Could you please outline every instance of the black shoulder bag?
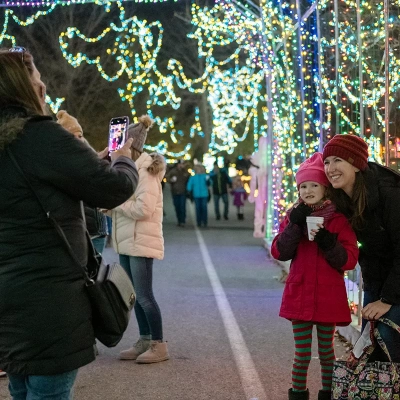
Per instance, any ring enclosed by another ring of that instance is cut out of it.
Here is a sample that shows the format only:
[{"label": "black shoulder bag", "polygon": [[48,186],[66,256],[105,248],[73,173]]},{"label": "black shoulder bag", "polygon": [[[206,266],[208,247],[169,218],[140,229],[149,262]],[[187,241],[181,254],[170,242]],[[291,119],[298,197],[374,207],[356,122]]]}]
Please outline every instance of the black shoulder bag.
[{"label": "black shoulder bag", "polygon": [[[34,188],[20,167],[10,150],[6,149],[8,154],[17,169],[24,178],[26,182],[32,191],[48,219],[54,227],[74,262],[81,270],[83,274],[84,282],[90,300],[92,311],[92,321],[95,337],[107,347],[112,347],[117,345],[121,340],[129,322],[130,316],[136,297],[134,289],[130,279],[120,264],[114,263],[110,265],[105,264],[103,258],[95,251],[87,231],[86,232],[90,253],[88,259],[88,263],[87,268],[83,267],[70,245],[62,229],[57,222],[46,209]],[[88,269],[90,272],[90,277],[88,274]]]}]

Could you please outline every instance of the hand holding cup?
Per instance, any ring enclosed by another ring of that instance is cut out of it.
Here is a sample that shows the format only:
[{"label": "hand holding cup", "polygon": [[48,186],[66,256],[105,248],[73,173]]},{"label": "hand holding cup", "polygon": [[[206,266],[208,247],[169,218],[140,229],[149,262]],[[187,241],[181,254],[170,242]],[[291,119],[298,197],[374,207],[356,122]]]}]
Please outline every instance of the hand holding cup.
[{"label": "hand holding cup", "polygon": [[306,219],[307,225],[308,237],[310,241],[313,241],[315,236],[321,227],[323,229],[324,217],[311,216],[307,216]]}]

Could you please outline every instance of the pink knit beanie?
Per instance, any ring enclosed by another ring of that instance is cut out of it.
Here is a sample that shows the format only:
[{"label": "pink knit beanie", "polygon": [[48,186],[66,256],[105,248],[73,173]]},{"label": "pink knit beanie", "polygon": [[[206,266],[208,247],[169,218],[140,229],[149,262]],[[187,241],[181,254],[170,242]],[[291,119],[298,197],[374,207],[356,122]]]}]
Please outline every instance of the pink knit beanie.
[{"label": "pink knit beanie", "polygon": [[295,177],[297,185],[297,188],[299,188],[300,184],[304,182],[309,181],[316,182],[326,187],[329,186],[329,181],[325,173],[323,161],[321,153],[315,153],[301,164],[297,172]]}]

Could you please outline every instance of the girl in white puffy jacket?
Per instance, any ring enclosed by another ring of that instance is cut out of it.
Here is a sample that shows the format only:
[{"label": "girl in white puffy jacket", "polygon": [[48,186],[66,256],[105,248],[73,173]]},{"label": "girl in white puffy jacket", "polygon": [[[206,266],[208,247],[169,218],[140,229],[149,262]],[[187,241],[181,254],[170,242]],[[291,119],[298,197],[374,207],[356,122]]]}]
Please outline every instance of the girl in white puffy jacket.
[{"label": "girl in white puffy jacket", "polygon": [[163,196],[161,182],[166,172],[166,164],[164,159],[161,155],[156,153],[148,154],[142,151],[148,130],[152,124],[152,120],[147,116],[139,117],[139,123],[130,125],[128,129],[128,136],[134,139],[132,146],[132,158],[135,162],[139,173],[139,180],[137,188],[133,196],[123,204],[112,210],[113,230],[112,228],[113,245],[120,258],[120,262],[132,280],[137,296],[134,308],[139,328],[140,338],[132,347],[119,353],[122,360],[134,360],[138,363],[153,363],[163,361],[169,358],[166,342],[163,341],[162,319],[159,307],[154,297],[152,287],[153,259],[164,259],[164,242],[162,229],[163,209]]}]

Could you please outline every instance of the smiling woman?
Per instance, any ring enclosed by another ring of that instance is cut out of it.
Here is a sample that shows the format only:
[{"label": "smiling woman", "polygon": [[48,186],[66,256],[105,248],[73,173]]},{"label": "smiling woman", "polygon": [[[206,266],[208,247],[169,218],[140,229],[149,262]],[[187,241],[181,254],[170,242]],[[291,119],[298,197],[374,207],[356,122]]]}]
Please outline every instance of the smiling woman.
[{"label": "smiling woman", "polygon": [[[354,135],[335,135],[325,146],[323,154],[326,174],[332,185],[329,195],[335,203],[340,211],[347,216],[355,231],[360,245],[360,254],[359,259],[364,281],[364,307],[362,311],[364,320],[375,320],[383,316],[400,325],[400,214],[398,208],[400,201],[400,175],[392,170],[373,162],[368,162],[368,145],[364,140]],[[378,322],[378,328],[394,362],[400,362],[400,338],[397,332]],[[378,349],[372,358],[385,360],[385,356]]]},{"label": "smiling woman", "polygon": [[356,173],[360,171],[359,169],[355,167],[351,164],[338,157],[334,156],[329,156],[324,160],[325,170],[327,176],[329,180],[333,187],[337,189],[341,189],[350,197],[352,196],[356,178]]}]

